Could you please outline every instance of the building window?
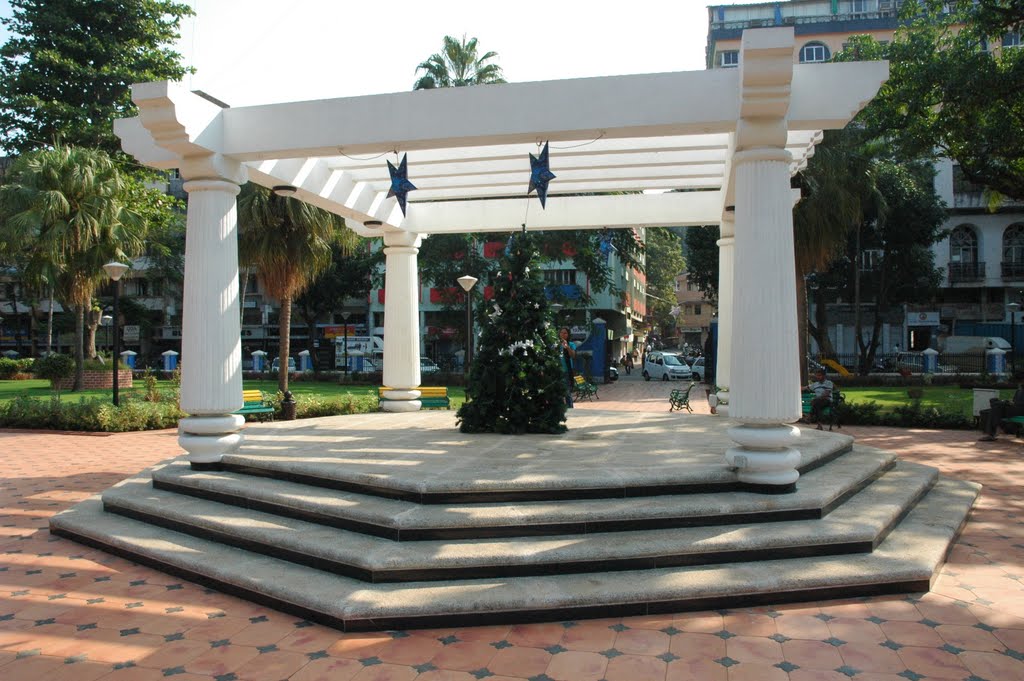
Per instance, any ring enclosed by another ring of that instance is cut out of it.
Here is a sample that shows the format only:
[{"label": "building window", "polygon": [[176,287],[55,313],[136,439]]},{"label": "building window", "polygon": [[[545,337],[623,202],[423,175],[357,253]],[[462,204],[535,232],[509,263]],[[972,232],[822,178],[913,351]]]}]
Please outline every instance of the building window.
[{"label": "building window", "polygon": [[880,268],[883,252],[881,249],[868,249],[861,252],[860,257],[860,264],[859,269],[863,272],[874,271]]},{"label": "building window", "polygon": [[544,270],[544,280],[547,285],[571,285],[576,283],[576,269],[554,269],[554,270]]},{"label": "building window", "polygon": [[697,316],[701,315],[702,309],[700,304],[695,304],[693,308],[693,314]]},{"label": "building window", "polygon": [[818,63],[827,61],[830,57],[828,47],[821,43],[808,43],[800,50],[799,57],[800,63]]},{"label": "building window", "polygon": [[869,0],[851,0],[850,4],[852,13],[865,13],[870,11],[869,6]]},{"label": "building window", "polygon": [[1006,228],[1003,235],[1002,277],[1017,279],[1024,278],[1024,223],[1015,223]]},{"label": "building window", "polygon": [[1020,47],[1020,32],[1011,32],[1004,35],[1002,39],[1002,48]]},{"label": "building window", "polygon": [[977,261],[978,249],[977,236],[972,226],[968,225],[960,225],[953,230],[950,237],[950,263],[972,263]]},{"label": "building window", "polygon": [[736,50],[730,50],[728,51],[723,51],[719,53],[719,63],[720,67],[728,68],[731,67],[738,67],[739,63],[739,52]]}]

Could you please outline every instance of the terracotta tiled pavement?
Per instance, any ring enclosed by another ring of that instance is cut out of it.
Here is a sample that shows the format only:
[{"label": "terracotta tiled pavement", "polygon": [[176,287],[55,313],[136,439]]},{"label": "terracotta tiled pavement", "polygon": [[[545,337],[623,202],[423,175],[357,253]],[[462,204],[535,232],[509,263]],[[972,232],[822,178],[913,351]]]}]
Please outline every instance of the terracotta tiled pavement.
[{"label": "terracotta tiled pavement", "polygon": [[[90,435],[0,431],[0,679],[147,680],[454,681],[529,679],[533,681],[774,681],[902,681],[928,679],[1008,681],[1024,679],[1024,443],[1004,436],[994,443],[975,443],[976,433],[846,427],[860,442],[900,452],[904,457],[986,485],[977,507],[931,593],[657,616],[513,626],[345,634],[222,594],[48,534],[50,515],[158,461],[178,454],[175,431],[107,435]],[[633,379],[600,388],[601,401],[579,407],[667,411],[667,386]],[[702,391],[693,404],[698,411],[707,411]]]}]

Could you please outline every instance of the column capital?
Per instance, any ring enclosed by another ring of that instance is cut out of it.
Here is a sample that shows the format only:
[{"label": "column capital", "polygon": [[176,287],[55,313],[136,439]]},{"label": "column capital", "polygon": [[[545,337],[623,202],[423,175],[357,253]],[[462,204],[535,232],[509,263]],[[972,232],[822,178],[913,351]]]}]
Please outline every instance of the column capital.
[{"label": "column capital", "polygon": [[383,239],[385,247],[398,247],[419,248],[422,241],[422,235],[418,233],[401,230],[386,230],[383,235]]},{"label": "column capital", "polygon": [[243,184],[248,181],[248,173],[246,167],[234,160],[217,153],[210,153],[182,157],[179,171],[185,180],[219,180],[239,185]]},{"label": "column capital", "polygon": [[717,240],[716,244],[720,247],[730,247],[734,246],[735,242],[735,236],[726,236]]}]

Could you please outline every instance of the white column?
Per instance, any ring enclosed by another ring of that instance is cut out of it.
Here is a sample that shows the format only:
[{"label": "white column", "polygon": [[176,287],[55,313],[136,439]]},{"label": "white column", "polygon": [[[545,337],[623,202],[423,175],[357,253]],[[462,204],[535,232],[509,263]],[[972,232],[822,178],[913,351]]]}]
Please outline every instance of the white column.
[{"label": "white column", "polygon": [[421,404],[417,399],[421,393],[416,389],[420,384],[420,350],[419,295],[417,256],[421,238],[419,234],[401,231],[389,231],[384,234],[386,265],[385,279],[384,350],[383,380],[385,385],[392,388],[381,402],[383,410],[393,412],[404,412],[420,410]]},{"label": "white column", "polygon": [[717,411],[725,416],[729,415],[731,375],[731,353],[733,329],[734,263],[735,223],[733,211],[728,211],[723,215],[720,232],[721,236],[717,243],[719,247],[718,316],[718,340],[716,360],[716,382],[719,387]]},{"label": "white column", "polygon": [[183,305],[180,407],[189,415],[179,423],[179,443],[188,453],[194,468],[215,467],[225,453],[237,448],[243,440],[239,431],[244,423],[244,417],[231,414],[242,406],[242,387],[238,276],[236,197],[239,192],[239,184],[221,179],[202,179],[185,182],[184,189],[189,193],[186,239]]},{"label": "white column", "polygon": [[792,205],[789,176],[790,154],[781,148],[765,147],[738,152],[733,159],[736,182],[735,288],[743,294],[734,296],[730,369],[730,416],[742,424],[728,430],[730,438],[741,446],[728,449],[725,459],[739,469],[739,480],[776,491],[789,491],[798,478],[799,452],[790,446],[798,442],[800,430],[789,424],[801,416]]}]

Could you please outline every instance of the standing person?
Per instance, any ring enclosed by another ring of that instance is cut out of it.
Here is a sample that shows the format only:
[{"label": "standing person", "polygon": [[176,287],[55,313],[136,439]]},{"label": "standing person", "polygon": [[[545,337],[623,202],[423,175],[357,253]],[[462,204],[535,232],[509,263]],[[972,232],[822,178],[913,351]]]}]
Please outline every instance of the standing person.
[{"label": "standing person", "polygon": [[568,339],[570,332],[568,327],[562,327],[559,331],[559,343],[563,374],[566,380],[566,404],[568,408],[573,408],[573,404],[572,393],[574,385],[574,366],[573,362],[576,354],[576,345]]},{"label": "standing person", "polygon": [[820,421],[820,414],[822,410],[830,404],[834,385],[831,381],[827,379],[824,371],[819,370],[815,372],[815,381],[808,386],[808,390],[814,393],[815,397],[811,401],[811,411],[809,417],[811,422],[817,423],[817,430],[823,430]]},{"label": "standing person", "polygon": [[627,352],[624,357],[624,365],[625,371],[629,376],[634,366],[634,361],[633,354]]}]

